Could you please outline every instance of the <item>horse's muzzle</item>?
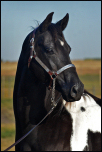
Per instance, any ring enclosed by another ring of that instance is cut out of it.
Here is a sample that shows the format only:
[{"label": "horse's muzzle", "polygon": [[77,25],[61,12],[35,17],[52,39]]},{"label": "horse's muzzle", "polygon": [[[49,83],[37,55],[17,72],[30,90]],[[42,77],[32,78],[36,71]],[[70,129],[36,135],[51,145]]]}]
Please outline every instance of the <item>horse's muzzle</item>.
[{"label": "horse's muzzle", "polygon": [[67,83],[65,83],[58,87],[59,88],[61,88],[57,90],[60,91],[63,97],[63,99],[67,101],[68,102],[72,102],[80,100],[81,97],[84,91],[84,86],[82,82],[80,80],[79,83],[78,83],[72,85]]}]

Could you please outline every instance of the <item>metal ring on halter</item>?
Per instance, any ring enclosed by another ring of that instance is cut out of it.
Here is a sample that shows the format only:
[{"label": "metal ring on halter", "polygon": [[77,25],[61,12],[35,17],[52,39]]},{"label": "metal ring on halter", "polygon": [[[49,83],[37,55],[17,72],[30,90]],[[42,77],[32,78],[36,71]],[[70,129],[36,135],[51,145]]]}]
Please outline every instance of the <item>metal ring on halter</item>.
[{"label": "metal ring on halter", "polygon": [[53,79],[57,77],[57,73],[53,73],[51,76],[50,74],[51,78],[52,79]]}]

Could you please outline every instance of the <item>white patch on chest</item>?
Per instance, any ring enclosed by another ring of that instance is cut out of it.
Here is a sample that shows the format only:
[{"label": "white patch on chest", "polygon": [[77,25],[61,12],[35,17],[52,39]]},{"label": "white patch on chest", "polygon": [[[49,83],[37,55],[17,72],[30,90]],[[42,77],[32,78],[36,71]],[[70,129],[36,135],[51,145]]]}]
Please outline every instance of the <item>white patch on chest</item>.
[{"label": "white patch on chest", "polygon": [[[70,142],[72,152],[73,151],[83,151],[83,150],[87,144],[88,137],[87,132],[88,134],[88,129],[92,131],[93,132],[100,132],[101,134],[101,107],[95,102],[93,98],[88,95],[84,97],[87,99],[85,100],[82,95],[81,99],[78,101],[76,101],[70,104],[68,104],[65,100],[63,103],[66,109],[70,114],[72,119],[72,127],[73,133],[72,133]],[[85,111],[81,111],[81,107],[84,107]]]},{"label": "white patch on chest", "polygon": [[64,42],[59,39],[61,46],[64,46]]}]

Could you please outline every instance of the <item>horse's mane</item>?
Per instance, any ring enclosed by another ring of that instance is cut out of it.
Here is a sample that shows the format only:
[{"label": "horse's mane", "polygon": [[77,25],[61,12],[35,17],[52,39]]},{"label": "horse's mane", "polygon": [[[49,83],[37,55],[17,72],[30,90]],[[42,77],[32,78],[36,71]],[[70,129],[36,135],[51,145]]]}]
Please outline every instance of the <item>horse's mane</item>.
[{"label": "horse's mane", "polygon": [[40,21],[36,20],[34,20],[35,24],[35,28],[34,26],[30,26],[31,28],[31,30],[35,30],[40,24]]},{"label": "horse's mane", "polygon": [[[27,61],[25,60],[27,51],[29,54],[30,49],[29,48],[29,42],[31,38],[31,35],[33,34],[31,34],[36,27],[31,26],[31,30],[32,30],[26,37],[23,43],[22,48],[18,62],[16,74],[15,80],[14,91],[15,89],[13,96],[14,99],[17,100],[17,93],[19,85],[18,81],[19,83],[21,78],[21,77],[23,69],[26,63],[27,65],[28,61],[27,59]],[[37,23],[37,27],[38,25],[38,21],[36,21]]]},{"label": "horse's mane", "polygon": [[87,93],[89,95],[101,106],[101,99],[93,95],[86,90],[84,88],[84,93],[87,97]]}]

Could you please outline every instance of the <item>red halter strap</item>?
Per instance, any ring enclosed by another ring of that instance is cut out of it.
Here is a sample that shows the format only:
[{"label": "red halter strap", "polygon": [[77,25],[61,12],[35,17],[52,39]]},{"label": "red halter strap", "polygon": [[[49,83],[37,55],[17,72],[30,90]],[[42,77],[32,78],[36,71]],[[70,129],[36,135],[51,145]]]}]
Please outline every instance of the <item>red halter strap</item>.
[{"label": "red halter strap", "polygon": [[34,40],[36,28],[33,32],[33,35],[31,40],[30,41],[30,50],[31,48],[30,52],[30,56],[28,60],[28,69],[30,65],[30,63],[31,61],[34,56],[34,52],[33,54],[34,50]]}]

